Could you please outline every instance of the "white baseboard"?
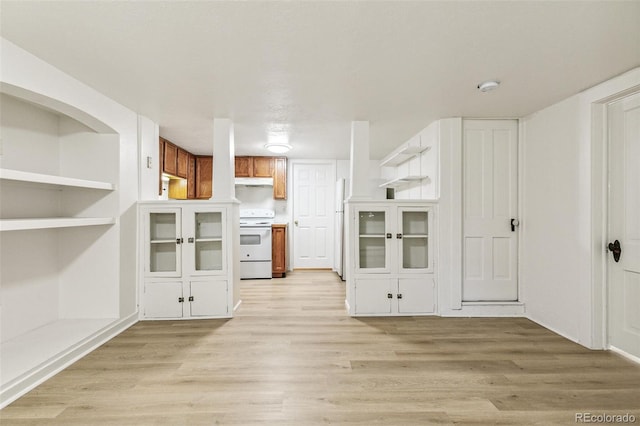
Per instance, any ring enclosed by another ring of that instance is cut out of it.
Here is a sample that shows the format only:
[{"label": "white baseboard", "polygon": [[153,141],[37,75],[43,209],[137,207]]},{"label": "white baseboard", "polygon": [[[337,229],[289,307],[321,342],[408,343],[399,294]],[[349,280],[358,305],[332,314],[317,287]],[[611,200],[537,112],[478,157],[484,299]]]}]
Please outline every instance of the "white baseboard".
[{"label": "white baseboard", "polygon": [[609,350],[618,354],[626,358],[635,363],[640,364],[640,358],[625,351],[620,349],[613,346],[609,346]]},{"label": "white baseboard", "polygon": [[441,314],[441,316],[456,317],[521,317],[525,316],[525,305],[521,302],[462,302],[462,308],[458,310],[450,310]]},{"label": "white baseboard", "polygon": [[3,408],[83,357],[114,337],[133,325],[138,322],[138,311],[127,317],[116,321],[83,340],[50,358],[46,361],[36,366],[31,370],[8,383],[0,389],[0,409]]}]

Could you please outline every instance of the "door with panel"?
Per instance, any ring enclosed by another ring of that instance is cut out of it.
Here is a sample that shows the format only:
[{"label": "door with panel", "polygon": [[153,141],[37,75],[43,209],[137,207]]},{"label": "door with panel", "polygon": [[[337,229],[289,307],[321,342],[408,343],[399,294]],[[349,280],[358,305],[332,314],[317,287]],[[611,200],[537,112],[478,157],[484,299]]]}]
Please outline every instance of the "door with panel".
[{"label": "door with panel", "polygon": [[333,258],[333,222],[334,216],[335,162],[328,163],[293,163],[293,170],[293,213],[294,223],[293,232],[294,246],[293,251],[293,268],[332,268]]},{"label": "door with panel", "polygon": [[516,120],[465,120],[463,126],[463,301],[518,301],[517,264],[518,229],[517,204],[517,144],[518,124]]},{"label": "door with panel", "polygon": [[609,168],[608,233],[609,239],[607,247],[610,253],[607,263],[608,277],[608,337],[609,345],[640,359],[640,92],[613,103],[608,107],[609,129]]}]

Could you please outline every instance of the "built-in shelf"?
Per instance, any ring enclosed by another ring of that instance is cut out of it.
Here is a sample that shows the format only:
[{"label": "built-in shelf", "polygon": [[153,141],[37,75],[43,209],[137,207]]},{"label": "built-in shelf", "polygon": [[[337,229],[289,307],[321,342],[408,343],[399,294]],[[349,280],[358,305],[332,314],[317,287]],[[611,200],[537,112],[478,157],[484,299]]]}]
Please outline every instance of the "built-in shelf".
[{"label": "built-in shelf", "polygon": [[404,177],[392,179],[392,180],[385,182],[379,185],[380,188],[395,187],[396,187],[409,183],[413,181],[418,181],[426,178],[429,176],[404,176]]},{"label": "built-in shelf", "polygon": [[423,152],[429,149],[429,147],[423,148],[419,146],[406,146],[390,154],[381,161],[380,166],[385,167],[396,166],[405,162]]},{"label": "built-in shelf", "polygon": [[59,186],[81,188],[106,190],[111,191],[115,190],[115,185],[111,183],[105,182],[88,180],[36,173],[22,171],[9,169],[0,169],[0,179],[5,180],[29,183],[35,183],[55,186]]},{"label": "built-in shelf", "polygon": [[0,231],[11,231],[28,230],[54,228],[78,227],[116,224],[116,219],[112,217],[57,217],[53,218],[31,218],[9,219],[0,219]]}]

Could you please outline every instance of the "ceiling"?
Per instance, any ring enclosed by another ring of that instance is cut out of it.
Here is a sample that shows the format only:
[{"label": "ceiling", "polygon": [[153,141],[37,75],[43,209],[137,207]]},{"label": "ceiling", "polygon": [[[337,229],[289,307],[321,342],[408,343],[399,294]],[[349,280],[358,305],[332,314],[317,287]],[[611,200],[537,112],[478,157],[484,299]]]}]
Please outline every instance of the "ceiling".
[{"label": "ceiling", "polygon": [[[285,132],[294,148],[288,155],[293,158],[349,158],[351,120],[370,120],[371,157],[377,160],[436,119],[453,116],[476,117],[522,117],[598,83],[640,65],[640,1],[553,2],[491,1],[457,2],[348,1],[224,2],[214,1],[125,2],[103,1],[1,1],[0,32],[2,36],[133,110],[159,123],[161,135],[196,154],[211,154],[214,117],[233,119],[237,154],[267,154],[263,146],[270,134]],[[478,93],[476,85],[486,79],[498,79],[502,83],[499,91]]]}]

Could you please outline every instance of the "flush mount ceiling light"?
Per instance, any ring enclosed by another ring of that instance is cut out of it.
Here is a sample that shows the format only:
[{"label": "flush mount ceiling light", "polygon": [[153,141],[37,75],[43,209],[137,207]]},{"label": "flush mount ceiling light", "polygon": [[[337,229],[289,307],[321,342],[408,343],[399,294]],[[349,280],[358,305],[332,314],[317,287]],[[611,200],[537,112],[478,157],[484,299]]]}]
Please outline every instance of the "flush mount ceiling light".
[{"label": "flush mount ceiling light", "polygon": [[490,80],[481,83],[477,85],[478,91],[479,89],[482,93],[492,91],[498,88],[500,84],[500,82],[496,80]]},{"label": "flush mount ceiling light", "polygon": [[268,150],[274,153],[283,154],[287,152],[293,148],[289,143],[289,137],[288,126],[284,124],[270,124],[268,130],[268,142],[263,146]]},{"label": "flush mount ceiling light", "polygon": [[274,153],[281,154],[288,152],[292,147],[289,143],[283,142],[269,142],[263,146],[270,151]]}]

